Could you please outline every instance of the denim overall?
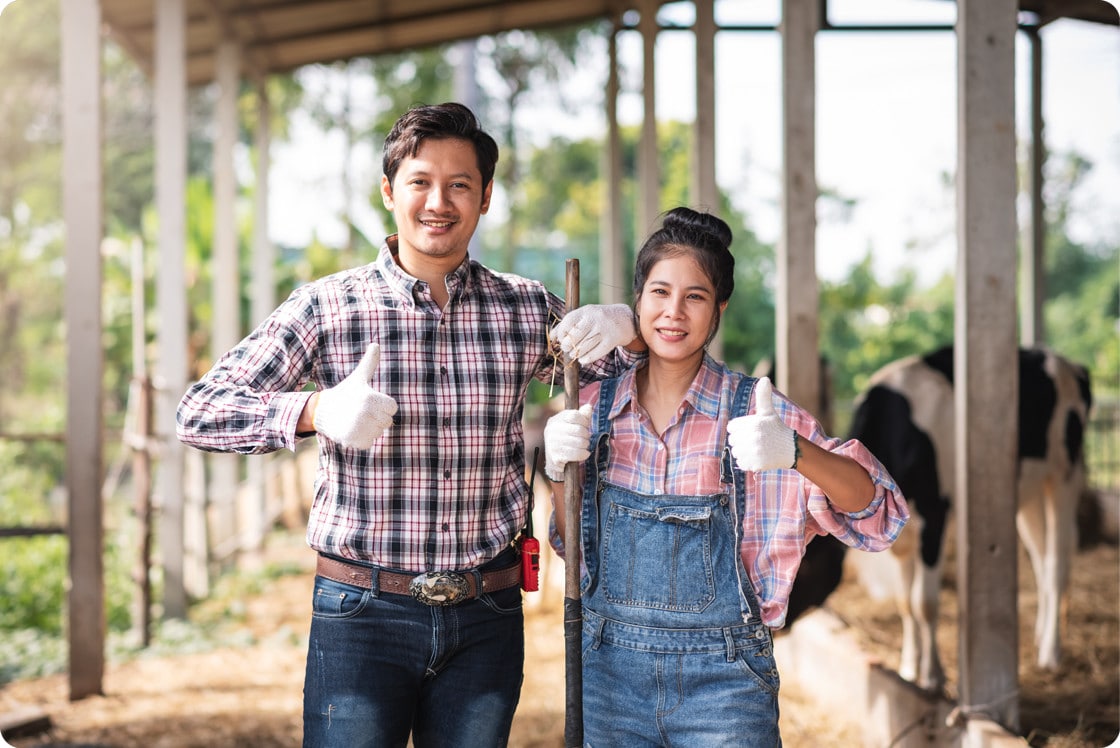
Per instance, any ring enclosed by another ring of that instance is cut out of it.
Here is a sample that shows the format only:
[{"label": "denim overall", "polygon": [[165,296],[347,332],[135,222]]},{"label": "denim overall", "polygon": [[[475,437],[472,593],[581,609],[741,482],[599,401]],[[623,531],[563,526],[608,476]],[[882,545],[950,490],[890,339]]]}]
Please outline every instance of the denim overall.
[{"label": "denim overall", "polygon": [[[617,487],[603,480],[609,456],[609,414],[619,379],[602,382],[593,430],[580,522],[586,571],[581,583],[583,607],[583,707],[585,744],[594,748],[653,746],[746,746],[768,748],[781,745],[778,727],[778,679],[770,629],[760,621],[758,604],[739,552],[745,493],[743,472],[733,471],[730,450],[724,445],[721,476],[728,491],[711,495],[645,495]],[[744,377],[736,390],[731,417],[744,414],[756,379]]]}]

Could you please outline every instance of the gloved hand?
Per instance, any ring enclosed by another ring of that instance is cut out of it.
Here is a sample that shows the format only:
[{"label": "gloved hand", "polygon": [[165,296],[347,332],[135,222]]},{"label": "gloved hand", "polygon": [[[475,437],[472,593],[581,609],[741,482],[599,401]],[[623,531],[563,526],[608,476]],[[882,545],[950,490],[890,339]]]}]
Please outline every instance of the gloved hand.
[{"label": "gloved hand", "polygon": [[398,405],[392,398],[373,389],[369,384],[379,365],[380,347],[378,343],[371,343],[356,368],[340,383],[319,393],[313,420],[315,430],[326,438],[343,446],[355,449],[368,450],[392,423],[392,417],[397,411]]},{"label": "gloved hand", "polygon": [[545,471],[547,476],[554,481],[564,481],[565,466],[570,462],[582,462],[590,456],[589,452],[591,404],[586,404],[577,410],[573,409],[566,409],[553,416],[547,421],[544,431],[545,461]]},{"label": "gloved hand", "polygon": [[636,336],[632,310],[625,304],[587,305],[568,311],[552,331],[552,339],[558,341],[564,354],[578,359],[581,365],[587,365],[610,353],[614,348],[630,343]]},{"label": "gloved hand", "polygon": [[755,384],[755,413],[733,419],[729,422],[727,428],[729,435],[728,442],[737,465],[742,470],[755,472],[767,470],[792,468],[795,464],[796,454],[796,432],[785,424],[774,412],[772,386],[769,378],[762,378]]}]

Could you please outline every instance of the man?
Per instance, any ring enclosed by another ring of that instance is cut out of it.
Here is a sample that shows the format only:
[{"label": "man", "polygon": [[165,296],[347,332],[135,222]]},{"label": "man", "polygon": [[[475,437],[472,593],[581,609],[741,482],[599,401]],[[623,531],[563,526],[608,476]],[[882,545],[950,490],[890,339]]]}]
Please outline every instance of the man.
[{"label": "man", "polygon": [[[452,103],[413,108],[399,119],[385,141],[381,194],[397,225],[374,263],[305,284],[185,394],[178,410],[178,437],[202,450],[259,453],[294,447],[299,438],[318,434],[320,460],[306,540],[318,556],[304,692],[304,746],[405,746],[458,746],[505,745],[521,688],[524,653],[519,558],[514,545],[528,510],[521,417],[530,379],[563,381],[548,330],[563,314],[563,303],[536,281],[491,271],[468,257],[468,243],[490,204],[498,148],[467,107]],[[617,373],[628,361],[615,347],[633,343],[636,334],[627,306],[584,306],[565,316],[550,336],[584,364],[584,381]]]}]

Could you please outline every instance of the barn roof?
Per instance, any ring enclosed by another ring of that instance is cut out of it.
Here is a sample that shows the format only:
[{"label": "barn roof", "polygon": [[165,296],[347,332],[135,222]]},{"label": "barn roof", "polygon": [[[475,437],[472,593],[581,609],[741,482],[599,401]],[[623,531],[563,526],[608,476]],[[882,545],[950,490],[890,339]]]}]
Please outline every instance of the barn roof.
[{"label": "barn roof", "polygon": [[[636,4],[635,0],[186,0],[187,81],[191,86],[213,81],[216,51],[222,36],[230,35],[242,45],[242,73],[249,78],[290,71],[303,65],[415,49],[517,29],[541,29],[612,17]],[[150,74],[153,63],[156,5],[150,0],[101,0],[102,17],[111,36]],[[1064,17],[1115,25],[1119,23],[1116,9],[1105,0],[1020,0],[1020,9],[1032,13],[1040,25]],[[655,0],[660,7],[670,0]]]}]

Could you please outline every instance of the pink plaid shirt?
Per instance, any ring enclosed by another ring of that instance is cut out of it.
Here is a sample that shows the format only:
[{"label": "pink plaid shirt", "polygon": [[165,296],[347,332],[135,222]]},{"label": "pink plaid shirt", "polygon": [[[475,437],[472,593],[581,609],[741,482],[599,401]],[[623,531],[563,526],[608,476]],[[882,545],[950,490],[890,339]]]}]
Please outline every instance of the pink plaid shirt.
[{"label": "pink plaid shirt", "polygon": [[[852,458],[867,470],[875,486],[875,498],[865,510],[852,514],[834,508],[819,488],[792,469],[745,473],[746,505],[741,553],[761,606],[763,622],[776,629],[784,625],[789,593],[807,543],[814,535],[831,533],[853,548],[868,551],[882,551],[896,539],[909,516],[907,503],[887,470],[859,441],[828,438],[815,418],[775,390],[775,411],[785,423],[826,450]],[[720,466],[735,389],[741,376],[707,356],[677,413],[659,437],[644,410],[637,403],[635,369],[622,374],[611,413],[610,458],[604,479],[619,487],[645,494],[710,494],[729,490],[720,480]],[[598,404],[599,383],[594,383],[581,390],[581,402]],[[749,412],[754,412],[753,393]],[[558,537],[553,544],[561,550]]]}]

